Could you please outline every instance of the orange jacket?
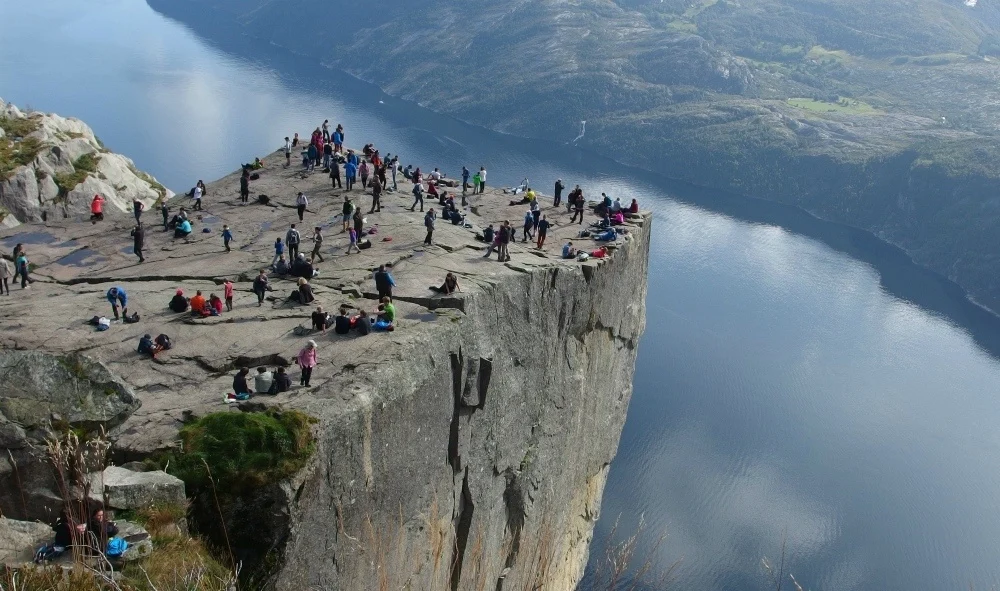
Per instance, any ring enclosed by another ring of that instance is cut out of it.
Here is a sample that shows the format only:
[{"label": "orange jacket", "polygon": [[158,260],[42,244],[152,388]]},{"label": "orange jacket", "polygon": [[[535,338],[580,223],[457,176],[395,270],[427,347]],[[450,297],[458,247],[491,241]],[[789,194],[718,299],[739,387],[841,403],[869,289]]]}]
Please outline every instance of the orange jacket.
[{"label": "orange jacket", "polygon": [[193,312],[202,312],[205,308],[206,300],[202,295],[197,295],[192,297],[190,301],[190,307]]}]

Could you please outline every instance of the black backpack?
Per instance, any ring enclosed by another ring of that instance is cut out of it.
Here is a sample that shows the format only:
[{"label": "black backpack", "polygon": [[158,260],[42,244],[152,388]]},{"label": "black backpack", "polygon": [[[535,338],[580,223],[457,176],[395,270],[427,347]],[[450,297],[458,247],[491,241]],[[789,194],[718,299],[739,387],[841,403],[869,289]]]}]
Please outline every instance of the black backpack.
[{"label": "black backpack", "polygon": [[165,350],[168,350],[172,348],[172,344],[170,339],[166,334],[160,334],[155,338],[154,342]]}]

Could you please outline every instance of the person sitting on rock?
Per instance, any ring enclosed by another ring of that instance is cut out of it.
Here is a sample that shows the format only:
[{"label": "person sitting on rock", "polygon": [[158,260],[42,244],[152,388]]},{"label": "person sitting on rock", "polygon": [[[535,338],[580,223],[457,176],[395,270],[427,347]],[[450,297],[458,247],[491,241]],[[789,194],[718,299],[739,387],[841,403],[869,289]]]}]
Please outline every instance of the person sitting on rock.
[{"label": "person sitting on rock", "polygon": [[290,376],[287,373],[285,367],[278,367],[276,373],[274,374],[272,384],[267,394],[274,395],[279,393],[286,392],[290,389],[292,384]]},{"label": "person sitting on rock", "polygon": [[192,226],[189,220],[185,219],[181,219],[177,225],[175,229],[174,238],[187,238],[192,232]]},{"label": "person sitting on rock", "polygon": [[142,355],[148,355],[152,358],[155,357],[155,345],[152,336],[149,334],[144,334],[140,340],[137,348],[137,352]]},{"label": "person sitting on rock", "polygon": [[45,560],[52,560],[63,554],[68,549],[83,542],[86,529],[86,523],[78,523],[73,519],[71,510],[67,507],[64,507],[53,528],[55,535],[51,551],[41,559]]},{"label": "person sitting on rock", "polygon": [[210,315],[215,316],[221,316],[223,309],[223,301],[216,294],[212,293],[209,297],[207,308]]},{"label": "person sitting on rock", "polygon": [[303,253],[300,253],[290,269],[288,274],[293,277],[297,277],[301,278],[310,279],[314,276],[315,272],[311,262],[310,264]]},{"label": "person sitting on rock", "polygon": [[334,320],[334,332],[341,335],[350,333],[351,328],[351,323],[350,318],[347,314],[347,308],[344,306],[340,306],[339,313]]},{"label": "person sitting on rock", "polygon": [[283,254],[279,256],[278,260],[273,266],[274,274],[278,276],[285,276],[290,272],[291,268],[286,260]]},{"label": "person sitting on rock", "polygon": [[637,200],[633,198],[631,202],[630,206],[628,209],[629,213],[634,214],[638,214],[639,212],[639,206]]},{"label": "person sitting on rock", "polygon": [[188,299],[184,297],[182,289],[177,289],[174,295],[168,304],[168,308],[173,311],[179,313],[187,311],[189,307]]},{"label": "person sitting on rock", "polygon": [[312,326],[312,330],[318,330],[325,334],[327,328],[329,315],[325,312],[321,306],[318,306],[311,316]]},{"label": "person sitting on rock", "polygon": [[377,318],[390,324],[394,324],[396,310],[390,299],[387,297],[383,297],[378,307],[379,312]]},{"label": "person sitting on rock", "polygon": [[573,242],[569,241],[563,246],[562,253],[562,259],[574,259],[577,255],[577,250],[573,246]]},{"label": "person sitting on rock", "polygon": [[315,299],[311,286],[305,277],[300,277],[298,280],[298,286],[296,292],[293,292],[292,299],[303,305],[311,304]]},{"label": "person sitting on rock", "polygon": [[190,307],[192,315],[200,316],[209,314],[206,308],[206,300],[202,294],[202,293],[199,289],[194,297],[191,298],[190,303]]},{"label": "person sitting on rock", "polygon": [[625,220],[624,215],[620,209],[612,215],[610,222],[612,226],[624,224]]},{"label": "person sitting on rock", "polygon": [[257,368],[257,372],[254,378],[254,389],[256,394],[269,394],[274,380],[273,375],[267,368],[262,366]]},{"label": "person sitting on rock", "polygon": [[234,392],[237,396],[244,395],[249,397],[250,393],[250,389],[247,382],[247,376],[249,373],[249,368],[241,368],[234,377],[233,382],[233,388]]},{"label": "person sitting on rock", "polygon": [[444,282],[440,287],[432,286],[430,289],[442,294],[449,295],[455,292],[460,292],[462,291],[457,281],[457,277],[449,271],[446,275]]},{"label": "person sitting on rock", "polygon": [[367,310],[361,309],[354,322],[354,328],[360,336],[368,335],[371,331],[371,322]]},{"label": "person sitting on rock", "polygon": [[107,541],[117,535],[119,530],[115,523],[107,520],[103,507],[97,507],[93,511],[86,527],[85,535],[89,551],[95,555],[103,554],[107,546]]}]

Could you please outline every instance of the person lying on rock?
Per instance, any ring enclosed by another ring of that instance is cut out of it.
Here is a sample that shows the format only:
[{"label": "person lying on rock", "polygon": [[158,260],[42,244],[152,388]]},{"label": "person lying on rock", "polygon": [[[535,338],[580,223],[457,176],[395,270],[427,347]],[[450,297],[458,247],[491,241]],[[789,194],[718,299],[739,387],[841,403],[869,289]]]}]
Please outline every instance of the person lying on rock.
[{"label": "person lying on rock", "polygon": [[432,286],[430,289],[439,293],[449,295],[453,293],[462,291],[457,281],[457,277],[449,271],[446,275],[444,282],[440,287]]}]

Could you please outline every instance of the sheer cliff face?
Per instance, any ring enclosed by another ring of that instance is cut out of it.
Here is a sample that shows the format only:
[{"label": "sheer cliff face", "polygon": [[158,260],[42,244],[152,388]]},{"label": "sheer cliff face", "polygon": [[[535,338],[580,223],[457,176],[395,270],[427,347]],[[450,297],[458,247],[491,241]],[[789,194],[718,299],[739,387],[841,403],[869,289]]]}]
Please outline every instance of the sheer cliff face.
[{"label": "sheer cliff face", "polygon": [[319,448],[312,466],[288,492],[291,501],[291,527],[277,588],[372,589],[387,581],[392,588],[453,589],[520,589],[524,588],[573,589],[582,573],[609,465],[614,456],[630,397],[637,344],[644,327],[649,218],[641,229],[606,262],[581,266],[515,267],[522,272],[496,281],[480,278],[481,291],[450,303],[464,311],[424,337],[410,339],[397,357],[379,365],[366,381],[351,382],[352,409],[331,414],[315,408],[321,419]]}]

